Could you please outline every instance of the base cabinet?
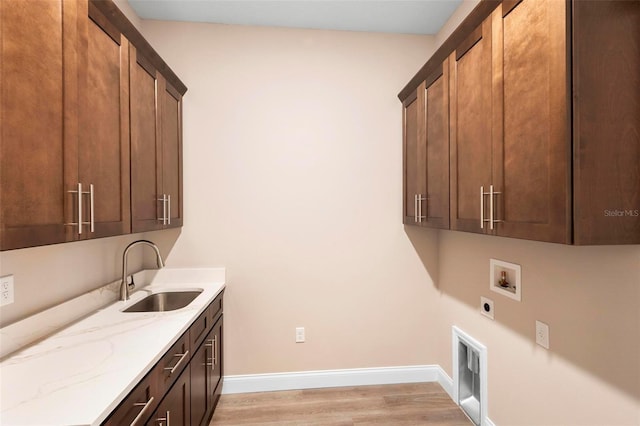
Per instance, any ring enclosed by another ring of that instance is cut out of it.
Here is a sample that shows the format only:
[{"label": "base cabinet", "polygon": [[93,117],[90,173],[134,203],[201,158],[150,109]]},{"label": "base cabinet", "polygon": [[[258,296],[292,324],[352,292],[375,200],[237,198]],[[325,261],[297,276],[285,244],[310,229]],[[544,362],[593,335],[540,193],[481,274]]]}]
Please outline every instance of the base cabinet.
[{"label": "base cabinet", "polygon": [[214,300],[162,357],[147,375],[136,386],[102,424],[106,426],[140,425],[159,426],[174,426],[207,425],[212,416],[220,395],[223,382],[223,363],[222,340],[223,318],[223,293],[220,293]]},{"label": "base cabinet", "polygon": [[169,391],[152,415],[150,420],[146,424],[149,426],[191,426],[191,413],[190,378],[189,369],[185,369],[176,382]]},{"label": "base cabinet", "polygon": [[192,421],[192,425],[206,425],[211,417],[219,398],[222,385],[222,315],[216,321],[214,326],[199,349],[197,350],[191,363],[191,399]]}]

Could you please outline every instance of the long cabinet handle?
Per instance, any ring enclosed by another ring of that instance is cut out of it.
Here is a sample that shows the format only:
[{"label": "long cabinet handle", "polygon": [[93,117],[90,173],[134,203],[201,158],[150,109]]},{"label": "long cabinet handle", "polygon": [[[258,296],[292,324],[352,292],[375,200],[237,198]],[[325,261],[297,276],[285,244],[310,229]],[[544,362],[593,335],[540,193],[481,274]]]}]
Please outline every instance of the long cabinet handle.
[{"label": "long cabinet handle", "polygon": [[166,194],[162,194],[162,198],[157,198],[157,201],[161,201],[162,203],[162,217],[157,219],[157,220],[162,222],[163,226],[167,224],[167,196]]},{"label": "long cabinet handle", "polygon": [[484,190],[484,186],[481,186],[480,189],[480,228],[484,230],[484,197],[485,193]]},{"label": "long cabinet handle", "polygon": [[156,419],[156,420],[159,424],[159,426],[163,426],[162,422],[166,422],[166,426],[170,426],[170,412],[171,411],[167,410],[165,416],[166,417],[161,417]]},{"label": "long cabinet handle", "polygon": [[88,192],[88,193],[90,200],[90,219],[88,223],[90,227],[90,231],[91,233],[95,232],[95,225],[94,204],[94,185],[90,183],[90,188]]},{"label": "long cabinet handle", "polygon": [[170,371],[170,375],[174,373],[182,362],[186,359],[189,353],[188,349],[185,353],[181,354],[175,354],[174,357],[180,357],[180,358],[176,364],[172,367],[165,367],[164,370]]},{"label": "long cabinet handle", "polygon": [[145,411],[149,409],[154,400],[154,399],[153,395],[147,402],[143,403],[135,403],[132,405],[136,406],[140,406],[144,407],[141,410],[131,423],[130,426],[135,426],[140,419],[141,419],[145,412]]},{"label": "long cabinet handle", "polygon": [[[494,190],[494,186],[490,184],[489,188],[489,192],[484,192],[484,186],[480,186],[480,226],[483,230],[485,222],[489,222],[489,229],[494,230],[494,225],[498,223],[503,221],[495,219],[495,196],[502,193]],[[485,209],[484,204],[484,197],[488,195],[489,197],[489,219],[485,219],[484,214]]]},{"label": "long cabinet handle", "polygon": [[503,222],[500,220],[495,220],[494,203],[495,203],[494,199],[494,195],[502,194],[499,192],[494,191],[494,189],[493,185],[490,185],[489,196],[490,194],[490,219],[489,217],[490,229],[493,230],[494,228],[494,224],[499,222]]},{"label": "long cabinet handle", "polygon": [[167,212],[167,221],[170,226],[171,222],[171,196],[169,193],[167,196],[167,207],[168,205]]},{"label": "long cabinet handle", "polygon": [[211,363],[209,363],[209,359],[207,359],[207,366],[211,366],[213,371],[214,368],[217,364],[217,335],[214,335],[213,339],[208,340],[208,343],[205,344],[206,347],[212,348],[212,356]]},{"label": "long cabinet handle", "polygon": [[82,184],[78,182],[76,190],[67,190],[68,193],[77,193],[77,204],[78,218],[77,222],[71,222],[64,224],[70,226],[78,226],[78,234],[82,234],[83,223],[82,212]]},{"label": "long cabinet handle", "polygon": [[414,194],[414,222],[417,223],[418,223],[418,195],[416,194]]}]

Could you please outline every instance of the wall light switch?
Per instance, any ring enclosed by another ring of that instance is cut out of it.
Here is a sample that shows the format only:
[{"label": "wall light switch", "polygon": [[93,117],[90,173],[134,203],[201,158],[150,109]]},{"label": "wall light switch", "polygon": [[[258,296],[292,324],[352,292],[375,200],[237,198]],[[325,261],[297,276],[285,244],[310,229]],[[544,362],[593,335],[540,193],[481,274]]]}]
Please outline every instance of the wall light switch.
[{"label": "wall light switch", "polygon": [[14,280],[13,275],[8,275],[6,276],[0,277],[0,306],[8,305],[14,303]]},{"label": "wall light switch", "polygon": [[536,320],[536,343],[544,348],[549,349],[549,326],[545,323]]},{"label": "wall light switch", "polygon": [[305,341],[305,331],[304,327],[297,327],[296,330],[296,343],[304,343]]}]

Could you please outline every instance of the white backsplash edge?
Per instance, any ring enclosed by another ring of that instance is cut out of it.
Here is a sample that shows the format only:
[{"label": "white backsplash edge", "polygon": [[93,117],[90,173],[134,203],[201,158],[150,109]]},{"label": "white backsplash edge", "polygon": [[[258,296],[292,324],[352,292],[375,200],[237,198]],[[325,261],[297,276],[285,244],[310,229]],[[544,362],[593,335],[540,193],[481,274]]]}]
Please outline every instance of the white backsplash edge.
[{"label": "white backsplash edge", "polygon": [[[15,352],[44,338],[98,310],[116,301],[119,296],[120,279],[108,284],[6,326],[0,329],[0,360]],[[225,275],[225,268],[164,268],[159,270],[153,269],[139,271],[133,275],[137,290],[151,283],[169,284],[173,282],[190,283],[195,283],[211,281],[224,281]]]}]

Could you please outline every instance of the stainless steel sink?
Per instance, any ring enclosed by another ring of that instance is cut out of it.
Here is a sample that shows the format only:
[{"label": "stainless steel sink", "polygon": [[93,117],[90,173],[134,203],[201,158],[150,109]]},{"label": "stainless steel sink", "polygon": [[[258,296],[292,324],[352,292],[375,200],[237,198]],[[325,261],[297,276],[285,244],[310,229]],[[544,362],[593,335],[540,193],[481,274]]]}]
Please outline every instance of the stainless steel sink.
[{"label": "stainless steel sink", "polygon": [[189,291],[183,291],[161,292],[152,294],[139,301],[122,312],[160,312],[176,310],[188,306],[203,290],[191,290]]}]

